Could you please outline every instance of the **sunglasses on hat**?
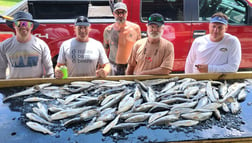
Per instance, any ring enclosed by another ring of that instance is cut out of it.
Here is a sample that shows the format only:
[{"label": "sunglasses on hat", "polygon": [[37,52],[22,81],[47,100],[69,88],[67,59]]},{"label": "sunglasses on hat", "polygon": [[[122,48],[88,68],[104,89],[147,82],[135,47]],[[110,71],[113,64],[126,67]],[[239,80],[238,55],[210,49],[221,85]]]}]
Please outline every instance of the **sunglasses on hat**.
[{"label": "sunglasses on hat", "polygon": [[150,23],[152,21],[157,21],[162,22],[163,21],[162,17],[149,17],[149,19]]},{"label": "sunglasses on hat", "polygon": [[21,27],[26,27],[30,28],[31,27],[33,23],[29,21],[15,21],[14,23],[16,26],[20,28]]}]

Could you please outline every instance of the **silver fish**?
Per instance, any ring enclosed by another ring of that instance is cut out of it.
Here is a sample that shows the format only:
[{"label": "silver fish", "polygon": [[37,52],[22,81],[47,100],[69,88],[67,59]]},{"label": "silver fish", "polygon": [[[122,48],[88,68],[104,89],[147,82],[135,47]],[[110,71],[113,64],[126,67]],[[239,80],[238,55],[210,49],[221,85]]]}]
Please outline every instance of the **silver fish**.
[{"label": "silver fish", "polygon": [[158,104],[153,106],[153,107],[150,108],[148,112],[150,112],[150,113],[163,111],[171,109],[172,106],[170,105],[168,105],[164,103],[158,102]]},{"label": "silver fish", "polygon": [[97,105],[99,101],[98,102],[98,98],[92,98],[86,99],[80,98],[76,98],[77,101],[72,102],[65,106],[72,108],[75,108],[84,106],[85,105],[86,106]]},{"label": "silver fish", "polygon": [[92,80],[91,83],[96,84],[100,84],[109,83],[113,84],[117,84],[121,83],[117,81],[105,80],[101,80],[97,79],[99,80]]},{"label": "silver fish", "polygon": [[4,102],[12,98],[14,98],[24,96],[33,94],[37,92],[39,90],[34,89],[34,85],[33,87],[31,87],[23,91],[15,93],[11,95],[4,98],[3,101]]},{"label": "silver fish", "polygon": [[222,103],[222,110],[225,112],[230,112],[229,108],[226,103]]},{"label": "silver fish", "polygon": [[171,111],[172,110],[173,110],[177,108],[190,108],[195,106],[196,104],[197,106],[198,101],[195,101],[191,102],[186,102],[178,104],[176,104],[172,105]]},{"label": "silver fish", "polygon": [[149,118],[148,122],[149,124],[154,121],[157,120],[157,119],[162,117],[166,115],[166,113],[167,115],[169,111],[163,111],[161,112],[153,113]]},{"label": "silver fish", "polygon": [[218,103],[217,102],[213,103],[210,103],[206,105],[201,108],[195,109],[199,111],[201,110],[199,109],[207,109],[209,111],[214,111],[222,106],[222,103]]},{"label": "silver fish", "polygon": [[162,93],[168,91],[170,89],[175,86],[176,82],[170,82],[166,84],[164,88],[160,91]]},{"label": "silver fish", "polygon": [[143,83],[143,82],[136,79],[135,78],[135,82],[139,84],[140,85],[140,89],[144,90],[146,93],[148,90],[147,86]]},{"label": "silver fish", "polygon": [[66,90],[72,93],[76,93],[81,92],[85,90],[90,88],[92,85],[68,85],[68,87],[67,88],[63,88]]},{"label": "silver fish", "polygon": [[150,87],[148,87],[148,89],[147,93],[148,93],[146,97],[146,101],[149,102],[155,102],[156,100],[156,95],[154,90]]},{"label": "silver fish", "polygon": [[38,102],[37,104],[40,114],[40,116],[47,120],[47,121],[51,121],[51,119],[49,115],[48,114],[48,109],[46,105],[41,103],[42,102]]},{"label": "silver fish", "polygon": [[105,97],[102,101],[100,105],[102,106],[106,104],[117,97],[118,96],[124,92],[124,91],[121,92],[113,94],[111,94]]},{"label": "silver fish", "polygon": [[200,108],[204,106],[209,103],[208,97],[206,96],[205,96],[201,98],[198,102],[197,106],[194,108],[197,108],[195,109]]},{"label": "silver fish", "polygon": [[[156,102],[147,102],[142,104],[138,107],[134,108],[134,112],[146,112],[151,108],[156,105],[160,104],[162,103]],[[162,104],[164,104],[163,102]]]},{"label": "silver fish", "polygon": [[60,87],[55,87],[58,89],[52,89],[54,90],[43,88],[45,89],[40,90],[40,92],[44,95],[48,97],[55,98],[61,98],[62,96],[61,92],[59,88]]},{"label": "silver fish", "polygon": [[50,131],[50,130],[43,126],[38,123],[29,121],[30,122],[26,122],[26,125],[32,129],[36,131],[41,132],[45,134],[54,135],[54,133]]},{"label": "silver fish", "polygon": [[104,109],[104,110],[100,112],[100,116],[97,117],[97,121],[110,121],[114,119],[116,115],[115,112],[116,112],[116,108],[108,108]]},{"label": "silver fish", "polygon": [[245,89],[243,89],[245,88],[241,89],[240,93],[238,95],[237,100],[240,101],[244,101],[246,99],[247,93]]},{"label": "silver fish", "polygon": [[236,114],[238,113],[239,110],[240,112],[241,108],[240,103],[237,101],[233,102],[231,102],[230,105],[231,113]]},{"label": "silver fish", "polygon": [[217,108],[214,112],[213,110],[214,115],[217,120],[221,120],[221,114],[219,110]]},{"label": "silver fish", "polygon": [[120,116],[120,114],[112,121],[103,129],[102,134],[104,134],[108,133],[111,129],[112,128],[118,123]]},{"label": "silver fish", "polygon": [[135,86],[134,95],[133,93],[134,100],[137,100],[141,98],[141,92],[138,85]]},{"label": "silver fish", "polygon": [[190,82],[184,85],[181,90],[183,91],[187,89],[187,88],[194,87],[194,86],[201,87],[206,85],[206,81],[194,81]]},{"label": "silver fish", "polygon": [[206,95],[206,88],[205,87],[201,87],[198,92],[192,99],[193,100],[199,100]]},{"label": "silver fish", "polygon": [[129,118],[125,120],[126,124],[128,122],[132,122],[130,123],[134,122],[136,123],[137,122],[142,122],[146,120],[150,117],[151,114],[149,113],[143,113],[145,114],[136,115]]},{"label": "silver fish", "polygon": [[45,101],[49,101],[50,99],[38,97],[31,97],[24,99],[24,102],[34,102]]},{"label": "silver fish", "polygon": [[138,127],[139,125],[146,124],[141,122],[142,123],[137,122],[139,123],[120,123],[116,125],[113,127],[112,128],[112,129],[117,130],[122,130],[134,128]]},{"label": "silver fish", "polygon": [[85,81],[74,81],[69,84],[74,85],[85,86],[89,87],[95,85],[94,83]]},{"label": "silver fish", "polygon": [[188,99],[190,97],[193,95],[197,94],[199,90],[199,87],[197,86],[191,86],[193,87],[188,87],[188,88],[184,90],[184,93]]},{"label": "silver fish", "polygon": [[193,112],[195,110],[192,108],[185,108],[181,107],[183,108],[179,108],[171,109],[169,113],[170,114],[178,114],[179,115],[185,113]]},{"label": "silver fish", "polygon": [[95,107],[89,106],[85,107],[72,109],[68,109],[61,111],[55,113],[51,115],[51,119],[54,120],[58,120],[73,116],[79,114],[84,111]]},{"label": "silver fish", "polygon": [[126,113],[122,113],[120,117],[120,118],[125,120],[133,116],[144,114],[146,113],[144,112],[124,112]]},{"label": "silver fish", "polygon": [[206,91],[207,95],[212,102],[216,102],[217,100],[214,95],[213,90],[211,85],[211,81],[208,81],[206,88]]},{"label": "silver fish", "polygon": [[41,84],[36,85],[33,87],[37,90],[41,90],[45,88],[45,87],[49,87],[49,86],[53,84],[51,83],[43,83]]},{"label": "silver fish", "polygon": [[32,113],[26,113],[26,117],[29,118],[29,119],[43,124],[54,125],[54,124],[47,121],[36,114]]},{"label": "silver fish", "polygon": [[168,125],[169,125],[171,121],[172,122],[175,121],[179,119],[179,115],[175,114],[169,114],[171,115],[167,115],[159,118],[150,123],[149,123],[147,127],[149,127],[155,125],[165,125],[163,124]]},{"label": "silver fish", "polygon": [[174,82],[178,80],[180,78],[178,77],[174,77],[172,78],[171,78],[167,79],[169,78],[161,79],[153,79],[141,81],[145,84],[143,85],[149,86],[153,86],[163,84],[170,82]]},{"label": "silver fish", "polygon": [[179,86],[179,89],[183,91],[183,88],[184,90],[186,86],[192,82],[196,81],[197,80],[190,78],[185,78],[176,82],[181,83]]},{"label": "silver fish", "polygon": [[117,114],[119,114],[123,112],[125,112],[132,108],[132,106],[133,106],[135,101],[133,97],[131,97],[132,93],[131,93],[127,95],[119,102]]},{"label": "silver fish", "polygon": [[99,110],[103,110],[109,107],[111,107],[115,104],[119,102],[129,91],[127,90],[125,90],[122,92],[117,96],[104,105],[99,108]]},{"label": "silver fish", "polygon": [[86,110],[80,114],[80,117],[85,121],[92,119],[94,117],[99,115],[100,113],[100,111],[99,110],[95,108],[95,109]]},{"label": "silver fish", "polygon": [[219,87],[219,92],[221,97],[222,97],[223,99],[226,94],[228,90],[228,88],[227,81],[225,80],[223,85],[222,83]]},{"label": "silver fish", "polygon": [[172,122],[169,124],[175,127],[187,126],[185,127],[189,126],[193,126],[198,124],[199,122],[200,121],[192,120],[181,120],[173,122]]},{"label": "silver fish", "polygon": [[52,106],[48,108],[49,111],[53,113],[65,110],[63,107]]},{"label": "silver fish", "polygon": [[219,100],[219,93],[215,90],[217,89],[213,89],[213,94],[216,100]]},{"label": "silver fish", "polygon": [[76,93],[78,94],[73,94],[67,97],[64,102],[65,105],[69,104],[70,102],[83,95],[85,94],[82,93]]},{"label": "silver fish", "polygon": [[78,131],[78,134],[85,133],[87,133],[93,130],[98,129],[106,125],[107,123],[103,121],[96,121],[98,122],[94,122],[86,126],[81,130]]},{"label": "silver fish", "polygon": [[185,119],[189,119],[193,120],[202,121],[209,119],[212,115],[213,112],[193,112],[189,113],[185,113],[181,114],[181,118],[182,117]]},{"label": "silver fish", "polygon": [[115,81],[111,81],[113,82],[106,82],[98,85],[101,87],[118,87],[123,86],[126,84],[124,83],[119,82]]},{"label": "silver fish", "polygon": [[83,122],[83,119],[79,117],[75,117],[75,118],[70,119],[63,123],[64,126],[66,127],[72,124],[79,123],[79,122]]}]

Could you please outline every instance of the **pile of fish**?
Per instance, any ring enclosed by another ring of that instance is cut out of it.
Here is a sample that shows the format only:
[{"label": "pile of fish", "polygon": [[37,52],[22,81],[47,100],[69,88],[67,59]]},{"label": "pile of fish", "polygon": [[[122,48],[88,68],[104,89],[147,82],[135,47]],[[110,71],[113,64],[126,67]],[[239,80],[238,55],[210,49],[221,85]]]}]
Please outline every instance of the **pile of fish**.
[{"label": "pile of fish", "polygon": [[24,104],[29,105],[25,115],[27,119],[26,125],[33,130],[46,134],[54,135],[56,133],[51,130],[54,126],[59,126],[70,127],[82,123],[83,127],[75,132],[78,134],[87,133],[98,129],[102,129],[102,134],[106,134],[112,131],[134,129],[143,125],[148,127],[163,126],[171,126],[176,127],[185,126],[194,126],[205,120],[212,118],[221,119],[222,113],[229,112],[236,115],[241,109],[240,102],[244,101],[247,95],[246,87],[251,82],[235,82],[229,85],[227,81],[197,80],[190,78],[179,79],[178,77],[167,79],[156,79],[140,81],[139,80],[129,81],[123,80],[115,81],[105,80],[79,81],[75,81],[65,85],[53,85],[50,83],[44,83],[30,87],[23,91],[6,96],[2,102],[11,102],[20,98]]}]

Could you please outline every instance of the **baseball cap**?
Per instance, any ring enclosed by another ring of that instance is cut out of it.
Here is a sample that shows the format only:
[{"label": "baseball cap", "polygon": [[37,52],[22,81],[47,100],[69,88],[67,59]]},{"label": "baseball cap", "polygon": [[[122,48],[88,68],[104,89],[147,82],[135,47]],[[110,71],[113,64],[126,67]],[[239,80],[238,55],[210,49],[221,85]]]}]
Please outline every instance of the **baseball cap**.
[{"label": "baseball cap", "polygon": [[90,24],[88,18],[84,16],[80,16],[76,18],[75,22],[75,26],[90,26]]},{"label": "baseball cap", "polygon": [[148,19],[148,25],[153,24],[158,24],[156,25],[160,26],[164,24],[164,19],[162,15],[158,13],[154,13],[150,15]]},{"label": "baseball cap", "polygon": [[221,23],[227,25],[228,23],[228,22],[224,17],[216,16],[214,17],[212,17],[210,21],[210,23],[212,23],[216,22]]},{"label": "baseball cap", "polygon": [[115,11],[119,9],[121,9],[127,11],[127,7],[125,3],[121,2],[117,2],[114,6],[114,10],[112,11]]}]

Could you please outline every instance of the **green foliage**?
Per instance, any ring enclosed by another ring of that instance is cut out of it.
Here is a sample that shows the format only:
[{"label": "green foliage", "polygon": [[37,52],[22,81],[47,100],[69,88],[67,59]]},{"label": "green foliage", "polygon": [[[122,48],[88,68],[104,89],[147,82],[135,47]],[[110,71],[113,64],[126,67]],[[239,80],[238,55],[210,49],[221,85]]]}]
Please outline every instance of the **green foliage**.
[{"label": "green foliage", "polygon": [[2,14],[10,8],[15,5],[19,2],[23,1],[21,0],[0,0],[0,14]]},{"label": "green foliage", "polygon": [[6,7],[13,6],[19,2],[23,0],[0,0],[0,5],[1,7],[8,6]]}]

